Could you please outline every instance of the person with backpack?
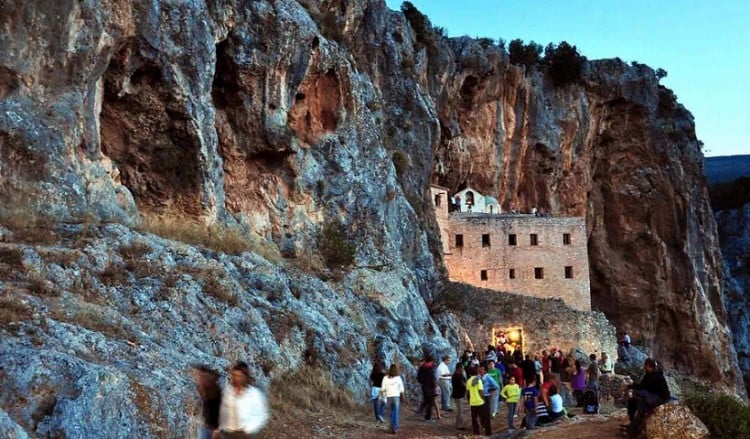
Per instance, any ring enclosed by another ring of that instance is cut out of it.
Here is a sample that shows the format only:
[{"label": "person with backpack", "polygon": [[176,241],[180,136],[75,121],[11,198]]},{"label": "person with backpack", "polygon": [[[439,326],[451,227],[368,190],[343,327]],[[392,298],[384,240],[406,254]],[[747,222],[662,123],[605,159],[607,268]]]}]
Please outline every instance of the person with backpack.
[{"label": "person with backpack", "polygon": [[455,423],[456,429],[463,430],[465,429],[462,415],[463,400],[466,396],[467,391],[466,386],[467,379],[464,373],[464,369],[463,364],[459,362],[456,366],[454,374],[452,376],[452,397],[456,415]]},{"label": "person with backpack", "polygon": [[507,418],[508,428],[511,430],[515,430],[514,423],[514,416],[515,418],[517,404],[520,398],[521,390],[516,381],[515,377],[510,376],[508,382],[502,389],[501,394],[505,401],[508,411]]},{"label": "person with backpack", "polygon": [[525,417],[525,426],[527,430],[533,430],[536,424],[537,417],[536,415],[537,403],[540,393],[536,386],[536,384],[533,380],[528,382],[521,392],[521,398],[523,402],[523,406]]}]

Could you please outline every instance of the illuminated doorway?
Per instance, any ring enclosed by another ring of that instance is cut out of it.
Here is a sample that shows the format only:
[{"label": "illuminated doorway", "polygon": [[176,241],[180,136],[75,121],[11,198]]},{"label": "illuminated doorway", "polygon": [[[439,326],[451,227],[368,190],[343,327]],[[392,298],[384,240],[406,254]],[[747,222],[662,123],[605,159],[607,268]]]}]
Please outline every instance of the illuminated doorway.
[{"label": "illuminated doorway", "polygon": [[492,334],[492,342],[494,346],[499,347],[501,344],[503,350],[512,354],[515,350],[519,350],[520,352],[524,352],[524,335],[522,327],[506,327],[498,325],[493,327]]}]

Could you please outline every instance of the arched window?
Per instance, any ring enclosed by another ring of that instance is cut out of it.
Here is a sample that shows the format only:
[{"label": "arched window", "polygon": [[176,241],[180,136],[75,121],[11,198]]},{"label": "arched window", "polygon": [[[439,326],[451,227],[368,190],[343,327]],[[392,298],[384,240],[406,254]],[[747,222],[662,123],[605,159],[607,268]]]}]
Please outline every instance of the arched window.
[{"label": "arched window", "polygon": [[473,191],[468,191],[466,194],[466,204],[467,206],[471,206],[474,205],[474,195]]}]

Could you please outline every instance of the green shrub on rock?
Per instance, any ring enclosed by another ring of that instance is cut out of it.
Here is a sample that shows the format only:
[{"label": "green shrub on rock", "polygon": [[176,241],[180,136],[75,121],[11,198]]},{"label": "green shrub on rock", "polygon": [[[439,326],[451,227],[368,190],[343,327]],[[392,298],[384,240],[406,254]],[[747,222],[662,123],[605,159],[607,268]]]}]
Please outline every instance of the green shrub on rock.
[{"label": "green shrub on rock", "polygon": [[555,85],[561,87],[578,81],[581,77],[581,70],[585,57],[579,54],[576,46],[572,46],[564,41],[557,45],[549,44],[545,49],[544,61],[548,66],[548,73]]},{"label": "green shrub on rock", "polygon": [[350,265],[354,262],[354,258],[356,250],[355,244],[346,237],[345,229],[343,224],[337,221],[333,221],[325,224],[319,231],[317,237],[318,247],[324,259],[329,267]]},{"label": "green shrub on rock", "polygon": [[746,438],[750,437],[750,408],[738,400],[730,396],[722,394],[690,394],[684,401],[697,417],[701,419],[711,432],[712,437],[723,438]]}]

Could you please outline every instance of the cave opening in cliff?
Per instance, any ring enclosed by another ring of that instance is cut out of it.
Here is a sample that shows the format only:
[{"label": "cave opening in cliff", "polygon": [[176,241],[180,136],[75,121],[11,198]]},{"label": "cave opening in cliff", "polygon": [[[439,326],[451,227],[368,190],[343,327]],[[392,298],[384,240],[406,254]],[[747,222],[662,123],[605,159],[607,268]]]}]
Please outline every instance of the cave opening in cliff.
[{"label": "cave opening in cliff", "polygon": [[239,86],[237,83],[237,72],[231,54],[231,46],[230,39],[228,38],[216,45],[216,60],[214,76],[212,86],[212,97],[214,105],[217,110],[224,110],[231,106],[235,107],[242,102],[239,101]]},{"label": "cave opening in cliff", "polygon": [[130,46],[124,46],[112,59],[103,77],[103,94],[100,118],[101,151],[114,162],[120,173],[122,184],[131,191],[140,211],[192,216],[200,214],[200,193],[202,181],[199,165],[200,142],[190,123],[190,116],[163,77],[161,69],[157,64],[138,58]]},{"label": "cave opening in cliff", "polygon": [[316,143],[323,135],[335,132],[338,126],[341,107],[341,93],[340,88],[341,84],[338,75],[334,69],[330,69],[323,74],[309,74],[303,81],[295,94],[295,98],[288,116],[289,125],[296,137],[309,145]]},{"label": "cave opening in cliff", "polygon": [[512,354],[517,350],[524,353],[524,331],[523,327],[501,325],[494,325],[491,331],[491,336],[492,344],[499,350],[501,349]]}]

